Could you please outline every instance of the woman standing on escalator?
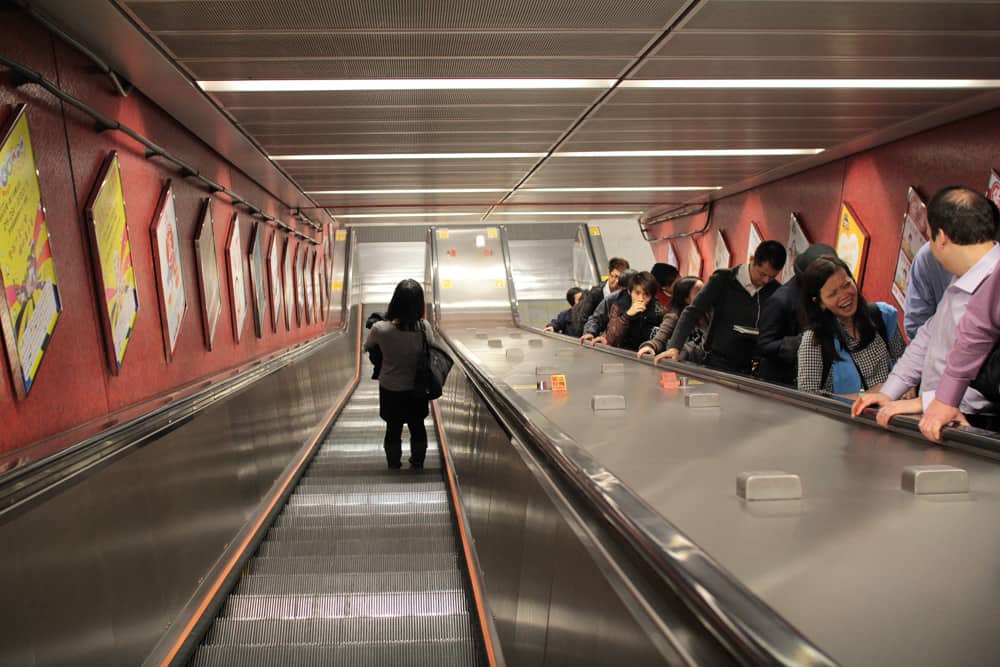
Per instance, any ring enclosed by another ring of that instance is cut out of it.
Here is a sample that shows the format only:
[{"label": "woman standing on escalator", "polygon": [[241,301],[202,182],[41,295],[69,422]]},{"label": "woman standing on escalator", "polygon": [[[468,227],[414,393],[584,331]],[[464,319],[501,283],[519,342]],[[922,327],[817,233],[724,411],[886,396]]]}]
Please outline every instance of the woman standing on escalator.
[{"label": "woman standing on escalator", "polygon": [[403,424],[407,425],[410,435],[410,463],[412,468],[418,469],[423,467],[427,444],[427,436],[424,422],[429,412],[429,402],[426,397],[413,393],[419,358],[425,354],[425,345],[433,343],[433,332],[424,317],[425,305],[423,289],[419,283],[410,278],[400,282],[395,289],[384,320],[374,324],[364,344],[365,351],[378,347],[382,355],[382,364],[379,376],[379,415],[386,423],[384,446],[389,469],[401,468],[401,442]]}]

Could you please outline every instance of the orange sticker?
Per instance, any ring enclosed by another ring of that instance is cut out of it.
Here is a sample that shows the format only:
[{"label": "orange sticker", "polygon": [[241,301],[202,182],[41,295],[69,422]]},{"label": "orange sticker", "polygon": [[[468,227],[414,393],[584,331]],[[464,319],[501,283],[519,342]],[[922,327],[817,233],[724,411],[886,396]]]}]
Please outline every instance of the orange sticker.
[{"label": "orange sticker", "polygon": [[567,387],[566,376],[562,374],[551,375],[551,387],[553,392],[567,392]]},{"label": "orange sticker", "polygon": [[662,388],[674,389],[679,387],[679,381],[675,372],[665,371],[667,372],[661,372],[659,384]]}]

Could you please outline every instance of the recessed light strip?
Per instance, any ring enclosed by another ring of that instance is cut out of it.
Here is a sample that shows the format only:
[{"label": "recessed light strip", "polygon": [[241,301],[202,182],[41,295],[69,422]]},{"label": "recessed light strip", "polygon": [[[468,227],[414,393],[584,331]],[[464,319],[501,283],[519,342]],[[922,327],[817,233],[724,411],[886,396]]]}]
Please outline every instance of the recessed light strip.
[{"label": "recessed light strip", "polygon": [[[823,152],[824,148],[774,148],[772,149],[700,149],[612,151],[571,151],[553,153],[552,157],[689,157],[733,157],[813,155]],[[324,154],[278,155],[270,156],[273,161],[334,161],[387,160],[479,159],[524,159],[546,157],[547,153],[391,153],[377,154]]]},{"label": "recessed light strip", "polygon": [[[578,193],[601,192],[664,192],[720,190],[723,186],[630,186],[628,187],[563,187],[541,188],[521,188],[516,192],[523,193],[531,192],[538,193]],[[510,188],[442,188],[440,189],[381,189],[359,190],[329,190],[305,191],[310,195],[404,195],[427,194],[466,194],[489,193],[507,193]]]},{"label": "recessed light strip", "polygon": [[[411,213],[367,213],[331,214],[334,218],[343,219],[399,218],[425,218],[448,217],[482,217],[480,212],[445,212],[441,213],[429,212],[413,212]],[[511,211],[495,210],[490,215],[531,217],[538,216],[625,216],[638,215],[642,211],[579,211],[575,210],[553,211]]]},{"label": "recessed light strip", "polygon": [[627,88],[705,89],[975,89],[1000,88],[1000,80],[978,79],[671,79],[637,80],[633,79],[621,82],[618,87]]},{"label": "recessed light strip", "polygon": [[429,90],[470,90],[607,89],[616,82],[612,79],[528,79],[459,79],[441,78],[437,79],[372,79],[282,80],[216,80],[198,81],[198,85],[207,92],[326,92]]},{"label": "recessed light strip", "polygon": [[315,154],[293,155],[273,155],[269,157],[273,160],[288,161],[318,161],[337,160],[341,161],[364,160],[418,160],[441,159],[530,159],[543,157],[547,153],[392,153],[385,154]]}]

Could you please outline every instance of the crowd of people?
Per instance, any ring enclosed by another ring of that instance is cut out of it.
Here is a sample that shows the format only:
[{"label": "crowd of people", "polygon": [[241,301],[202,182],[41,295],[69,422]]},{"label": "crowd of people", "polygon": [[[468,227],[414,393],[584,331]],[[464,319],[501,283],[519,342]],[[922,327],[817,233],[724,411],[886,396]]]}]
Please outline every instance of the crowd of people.
[{"label": "crowd of people", "polygon": [[579,338],[582,344],[602,344],[634,351],[639,359],[683,361],[792,387],[801,391],[850,398],[855,417],[869,408],[877,409],[876,420],[885,427],[894,415],[920,415],[920,430],[931,440],[940,441],[942,427],[954,423],[1000,431],[997,380],[1000,376],[1000,271],[996,270],[1000,257],[1000,213],[990,199],[965,187],[941,189],[932,199],[927,210],[931,236],[913,260],[901,328],[897,309],[885,302],[868,303],[862,295],[848,266],[829,245],[815,243],[795,258],[794,276],[782,286],[777,280],[786,262],[786,249],[776,241],[763,241],[746,263],[732,268],[718,268],[704,284],[697,276],[682,276],[671,264],[657,263],[648,271],[634,271],[624,258],[611,258],[606,282],[586,290],[574,286],[566,295],[569,306],[544,329]]}]

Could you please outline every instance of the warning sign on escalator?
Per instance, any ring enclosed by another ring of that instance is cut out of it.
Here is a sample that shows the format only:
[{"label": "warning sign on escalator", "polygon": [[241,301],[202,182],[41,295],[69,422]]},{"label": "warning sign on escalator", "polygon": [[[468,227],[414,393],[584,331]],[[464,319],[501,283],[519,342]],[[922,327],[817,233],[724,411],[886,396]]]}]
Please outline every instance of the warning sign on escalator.
[{"label": "warning sign on escalator", "polygon": [[505,280],[503,279],[496,279],[495,283],[497,288],[504,288],[505,286]]},{"label": "warning sign on escalator", "polygon": [[495,239],[498,238],[498,230],[495,228],[488,228],[487,231],[487,238],[491,239]]},{"label": "warning sign on escalator", "polygon": [[449,233],[448,229],[439,229],[437,233],[438,233],[438,238],[441,239],[448,239],[449,237]]},{"label": "warning sign on escalator", "polygon": [[595,226],[590,226],[589,228],[589,232],[591,236],[597,237],[601,236],[601,231],[599,227]]}]

